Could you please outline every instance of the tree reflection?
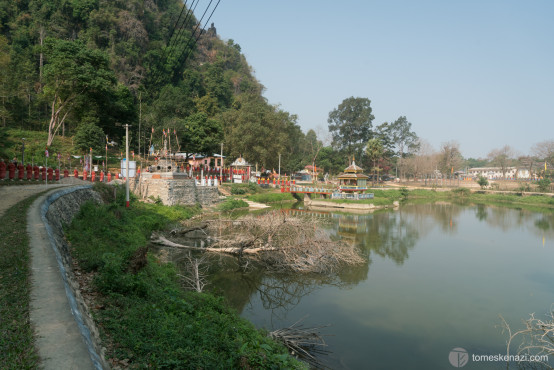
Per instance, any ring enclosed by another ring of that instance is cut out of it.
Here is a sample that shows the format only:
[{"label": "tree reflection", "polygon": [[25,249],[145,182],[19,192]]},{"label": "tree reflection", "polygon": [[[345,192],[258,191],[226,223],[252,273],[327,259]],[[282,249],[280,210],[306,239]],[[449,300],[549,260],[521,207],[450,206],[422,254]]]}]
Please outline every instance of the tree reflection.
[{"label": "tree reflection", "polygon": [[[457,224],[462,212],[473,211],[477,219],[493,227],[509,230],[516,228],[526,228],[542,237],[546,235],[554,236],[554,214],[511,209],[478,204],[472,208],[444,202],[437,204],[407,204],[397,211],[380,211],[369,214],[342,214],[319,212],[310,213],[304,210],[289,210],[296,217],[309,217],[323,221],[319,225],[335,238],[339,238],[360,249],[365,259],[363,264],[347,267],[329,274],[275,273],[256,265],[255,261],[250,260],[245,264],[233,257],[213,256],[210,262],[209,290],[225,297],[229,304],[240,312],[251,302],[258,301],[264,309],[276,312],[286,312],[297,306],[304,297],[326,286],[336,286],[346,290],[368,279],[370,264],[377,258],[390,259],[399,265],[404,264],[420,238],[435,228],[439,228],[442,233],[452,233],[457,231]],[[171,256],[171,260],[178,261],[178,256]]]},{"label": "tree reflection", "polygon": [[[251,265],[246,268],[238,266],[237,262],[228,260],[221,264],[217,270],[213,270],[209,279],[213,288],[212,291],[225,297],[228,303],[239,312],[243,311],[246,305],[251,301],[253,296],[257,296],[265,310],[282,310],[287,311],[298,305],[303,297],[310,294],[324,286],[331,286],[346,287],[360,280],[342,277],[341,273],[333,274],[317,274],[271,273],[259,266]],[[354,270],[359,269],[367,271],[367,266],[363,267],[357,266]]]},{"label": "tree reflection", "polygon": [[487,207],[486,206],[482,204],[478,204],[476,208],[476,216],[479,221],[484,221],[487,219],[488,215]]},{"label": "tree reflection", "polygon": [[487,223],[488,226],[500,229],[507,232],[517,229],[525,229],[531,233],[541,237],[545,236],[554,237],[554,214],[547,212],[540,212],[524,209],[516,209],[499,206],[479,204],[475,205],[476,218]]}]

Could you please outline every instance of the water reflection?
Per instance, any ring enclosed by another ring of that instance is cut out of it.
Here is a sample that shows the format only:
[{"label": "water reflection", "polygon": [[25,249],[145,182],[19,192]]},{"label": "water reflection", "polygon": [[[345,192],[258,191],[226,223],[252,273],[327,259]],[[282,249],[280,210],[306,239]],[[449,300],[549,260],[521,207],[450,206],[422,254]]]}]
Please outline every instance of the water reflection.
[{"label": "water reflection", "polygon": [[334,237],[343,239],[359,248],[365,258],[365,263],[355,267],[349,267],[330,275],[270,274],[249,263],[246,267],[233,258],[214,257],[211,268],[211,288],[225,296],[236,309],[258,326],[270,329],[287,326],[308,314],[311,325],[334,324],[327,333],[335,336],[328,340],[332,368],[449,368],[448,352],[458,345],[473,353],[494,354],[505,350],[505,338],[497,326],[500,313],[516,328],[531,312],[546,313],[553,300],[551,262],[554,258],[554,248],[548,248],[548,244],[554,237],[554,212],[540,213],[524,210],[481,205],[463,205],[442,202],[437,204],[406,204],[396,211],[381,211],[370,214],[338,214],[297,210],[290,211],[293,215],[322,220],[321,227]]},{"label": "water reflection", "polygon": [[[416,224],[409,222],[402,212],[381,212],[363,215],[339,214],[298,209],[288,211],[293,217],[307,217],[319,222],[319,226],[325,229],[333,236],[359,247],[366,261],[359,265],[346,267],[332,274],[321,275],[315,274],[277,274],[263,271],[251,262],[246,269],[233,259],[227,259],[211,272],[211,286],[216,287],[234,308],[241,312],[254,295],[259,299],[264,309],[269,310],[283,309],[289,310],[298,305],[302,298],[325,286],[332,286],[344,289],[351,288],[363,281],[367,280],[373,256],[390,259],[400,266],[409,258],[409,250],[413,248],[417,241],[421,232]],[[421,206],[416,212],[421,212]]]},{"label": "water reflection", "polygon": [[488,226],[499,229],[506,232],[511,230],[518,229],[549,239],[554,238],[554,211],[541,213],[523,209],[514,209],[498,206],[491,206],[479,204],[474,206],[476,218],[480,221],[485,222]]},{"label": "water reflection", "polygon": [[[362,264],[349,267],[328,275],[308,275],[267,273],[251,262],[246,267],[233,257],[218,256],[216,263],[211,260],[210,280],[212,289],[223,295],[234,308],[242,312],[254,295],[258,296],[264,309],[271,310],[288,310],[298,305],[302,298],[325,286],[333,286],[341,288],[351,288],[368,279],[370,267],[375,258],[394,261],[395,264],[401,266],[409,259],[410,252],[421,238],[436,230],[444,235],[457,235],[461,215],[468,211],[472,212],[477,220],[491,227],[505,231],[521,229],[541,237],[543,246],[546,240],[554,238],[554,213],[538,213],[525,210],[482,205],[464,206],[447,202],[438,202],[433,204],[407,204],[397,211],[383,211],[367,214],[347,214],[316,211],[307,211],[296,207],[284,211],[295,217],[308,217],[317,222],[333,236],[341,239],[359,248],[366,261]],[[196,239],[194,243],[200,245],[204,243]]]}]

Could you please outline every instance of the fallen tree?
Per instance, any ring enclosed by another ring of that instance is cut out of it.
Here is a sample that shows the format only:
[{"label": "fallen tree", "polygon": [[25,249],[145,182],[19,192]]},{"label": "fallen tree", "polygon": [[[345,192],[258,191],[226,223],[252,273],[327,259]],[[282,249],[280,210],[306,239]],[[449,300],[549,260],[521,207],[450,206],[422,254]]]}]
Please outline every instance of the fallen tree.
[{"label": "fallen tree", "polygon": [[332,240],[328,234],[317,226],[315,221],[302,218],[292,217],[283,212],[275,211],[259,216],[247,216],[237,220],[221,219],[210,221],[207,227],[207,233],[213,242],[209,247],[193,247],[174,242],[161,235],[152,235],[151,241],[156,244],[171,247],[184,248],[214,253],[224,253],[236,255],[242,257],[255,258],[269,269],[280,271],[286,270],[298,272],[309,272],[322,273],[333,272],[344,266],[359,264],[365,262],[355,247],[338,240]]}]

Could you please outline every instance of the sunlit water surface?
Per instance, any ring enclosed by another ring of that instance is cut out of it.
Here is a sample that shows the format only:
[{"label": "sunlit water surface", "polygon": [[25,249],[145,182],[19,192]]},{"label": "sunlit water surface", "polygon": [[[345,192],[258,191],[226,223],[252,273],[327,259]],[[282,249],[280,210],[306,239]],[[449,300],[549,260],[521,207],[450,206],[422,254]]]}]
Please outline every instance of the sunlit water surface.
[{"label": "sunlit water surface", "polygon": [[358,215],[295,211],[299,214],[325,220],[324,226],[330,233],[358,246],[367,260],[365,265],[346,269],[334,276],[268,275],[260,271],[239,272],[235,267],[224,268],[212,276],[212,283],[243,316],[259,327],[271,330],[288,326],[303,318],[306,326],[332,325],[322,330],[330,353],[322,358],[325,364],[335,369],[454,369],[449,360],[449,352],[456,347],[464,348],[469,353],[469,362],[463,369],[492,368],[507,368],[505,363],[472,361],[471,355],[505,354],[507,334],[502,332],[500,315],[515,329],[522,329],[522,321],[532,313],[543,319],[554,301],[554,214],[479,205],[465,206],[442,203],[433,204],[403,205],[400,210]]}]

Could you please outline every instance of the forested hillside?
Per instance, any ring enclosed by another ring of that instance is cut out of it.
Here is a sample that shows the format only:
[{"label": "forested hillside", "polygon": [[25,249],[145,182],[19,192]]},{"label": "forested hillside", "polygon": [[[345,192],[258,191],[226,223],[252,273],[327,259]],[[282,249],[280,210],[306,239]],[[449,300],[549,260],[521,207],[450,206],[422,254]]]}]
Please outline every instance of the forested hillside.
[{"label": "forested hillside", "polygon": [[173,151],[208,153],[219,152],[220,144],[224,142],[225,154],[232,159],[242,154],[247,160],[268,168],[277,167],[279,152],[284,169],[296,170],[309,163],[313,147],[296,122],[296,117],[270,104],[262,95],[263,87],[255,78],[238,44],[231,39],[223,41],[213,24],[202,31],[204,26],[177,0],[1,0],[0,5],[0,138],[0,156],[14,156],[20,144],[6,141],[8,129],[40,131],[49,134],[44,143],[54,152],[61,150],[60,136],[74,138],[72,150],[76,155],[90,147],[103,151],[106,137],[120,144],[124,138],[123,124],[131,124],[131,147],[137,154],[146,152],[151,139],[157,151],[168,128],[172,139]]}]

